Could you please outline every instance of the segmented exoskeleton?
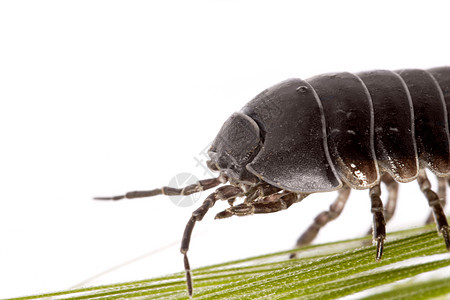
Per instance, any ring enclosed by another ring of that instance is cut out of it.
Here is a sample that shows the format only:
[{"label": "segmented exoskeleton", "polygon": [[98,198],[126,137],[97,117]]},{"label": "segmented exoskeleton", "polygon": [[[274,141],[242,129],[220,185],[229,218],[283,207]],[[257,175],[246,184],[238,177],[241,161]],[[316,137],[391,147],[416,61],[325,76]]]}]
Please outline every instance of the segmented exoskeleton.
[{"label": "segmented exoskeleton", "polygon": [[[297,241],[297,246],[309,244],[325,224],[339,216],[349,196],[351,189],[369,189],[373,219],[373,238],[376,243],[376,260],[381,259],[385,235],[385,224],[392,216],[396,206],[398,182],[408,182],[416,179],[430,206],[439,232],[443,235],[446,247],[450,250],[450,241],[448,224],[444,213],[446,182],[450,174],[449,124],[450,114],[450,66],[426,70],[412,69],[394,71],[379,70],[354,74],[345,72],[320,75],[306,80],[288,79],[262,92],[226,121],[220,130],[209,151],[208,167],[219,174],[218,178],[206,179],[181,189],[166,187],[149,191],[130,192],[121,196],[95,198],[103,200],[116,200],[160,195],[187,195],[216,187],[221,184],[230,183],[215,190],[192,215],[188,222],[182,239],[181,250],[183,254],[189,295],[193,292],[191,273],[187,255],[192,231],[196,222],[201,220],[217,200],[228,200],[230,207],[216,215],[217,218],[275,212],[286,209],[313,193],[338,191],[338,196],[328,211],[323,212],[316,217],[313,223]],[[424,169],[430,169],[438,178],[439,186],[437,194],[433,191]],[[386,184],[388,191],[388,199],[384,208],[380,196],[380,182]],[[234,205],[236,198],[244,198],[241,203]]]}]

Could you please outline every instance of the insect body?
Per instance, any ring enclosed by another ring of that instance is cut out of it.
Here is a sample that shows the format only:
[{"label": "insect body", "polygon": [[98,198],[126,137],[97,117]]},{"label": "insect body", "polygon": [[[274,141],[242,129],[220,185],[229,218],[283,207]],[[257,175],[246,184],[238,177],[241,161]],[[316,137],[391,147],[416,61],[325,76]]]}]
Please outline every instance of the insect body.
[{"label": "insect body", "polygon": [[[220,130],[209,151],[208,167],[220,175],[216,178],[202,180],[195,184],[179,189],[168,187],[146,191],[130,192],[121,196],[95,198],[103,200],[116,200],[160,195],[187,195],[222,185],[207,197],[199,208],[194,211],[186,226],[181,246],[186,272],[189,296],[193,292],[191,272],[187,256],[192,231],[196,222],[201,220],[217,200],[228,200],[230,207],[216,215],[217,218],[275,212],[286,209],[313,193],[338,191],[338,196],[328,211],[323,212],[316,217],[313,223],[297,241],[298,246],[310,243],[325,224],[339,216],[352,189],[369,189],[373,217],[373,237],[376,244],[376,260],[381,259],[386,232],[385,225],[394,212],[397,197],[398,183],[417,180],[431,208],[438,230],[443,236],[446,247],[450,250],[449,228],[444,212],[446,182],[450,174],[449,120],[450,116],[450,66],[425,70],[413,69],[394,71],[379,70],[354,74],[345,72],[320,75],[306,80],[289,79],[263,91],[226,121]],[[438,177],[439,187],[438,193],[433,192],[424,169],[429,169]],[[385,209],[380,198],[380,182],[386,184],[389,194]],[[237,198],[244,198],[240,204],[233,204]]]}]

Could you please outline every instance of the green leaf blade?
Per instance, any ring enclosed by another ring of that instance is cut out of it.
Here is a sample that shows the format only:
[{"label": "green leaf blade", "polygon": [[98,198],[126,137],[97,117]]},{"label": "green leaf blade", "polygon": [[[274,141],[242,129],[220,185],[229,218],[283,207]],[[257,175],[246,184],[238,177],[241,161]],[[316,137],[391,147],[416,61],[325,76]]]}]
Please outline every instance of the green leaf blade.
[{"label": "green leaf blade", "polygon": [[[364,245],[368,238],[305,247],[297,250],[299,259],[288,259],[290,251],[276,253],[204,267],[193,270],[194,280],[194,299],[334,299],[366,291],[365,299],[422,299],[450,294],[450,278],[435,278],[422,282],[412,284],[396,283],[425,273],[450,267],[450,253],[446,251],[442,240],[431,227],[426,227],[390,234],[386,244],[383,259],[379,262],[375,262],[375,246]],[[147,280],[67,291],[20,298],[15,299],[187,299],[186,287],[184,272]],[[379,287],[394,285],[396,290],[384,290],[378,293]],[[423,262],[424,257],[430,261]]]}]

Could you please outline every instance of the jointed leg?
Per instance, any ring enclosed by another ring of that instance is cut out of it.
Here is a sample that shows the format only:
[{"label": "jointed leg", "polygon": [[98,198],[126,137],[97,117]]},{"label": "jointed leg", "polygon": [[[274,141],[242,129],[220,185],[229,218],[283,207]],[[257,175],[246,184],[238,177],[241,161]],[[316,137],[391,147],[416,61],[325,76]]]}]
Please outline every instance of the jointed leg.
[{"label": "jointed leg", "polygon": [[376,261],[380,260],[382,256],[384,244],[384,240],[386,236],[386,232],[385,227],[386,222],[384,216],[383,204],[380,197],[381,193],[380,183],[370,189],[371,205],[371,211],[373,215],[373,239],[376,244],[377,249],[376,252]]},{"label": "jointed leg", "polygon": [[221,219],[230,217],[234,215],[237,216],[245,216],[254,214],[271,213],[280,211],[289,208],[293,204],[298,202],[305,198],[309,194],[283,193],[273,194],[265,197],[258,201],[251,203],[246,203],[246,202],[230,207],[216,215],[215,219]]},{"label": "jointed leg", "polygon": [[219,177],[215,178],[200,180],[195,184],[189,185],[183,188],[174,188],[165,186],[161,188],[145,191],[136,191],[128,192],[124,195],[115,196],[111,197],[96,197],[93,199],[100,200],[115,200],[128,199],[148,197],[154,196],[162,194],[170,196],[184,195],[188,195],[209,189],[210,189],[219,185],[227,182],[227,178],[223,173]]},{"label": "jointed leg", "polygon": [[242,196],[242,190],[234,186],[228,185],[219,188],[213,193],[208,196],[204,201],[200,207],[194,211],[185,228],[182,240],[180,252],[184,255],[184,263],[186,275],[187,285],[189,296],[192,296],[193,290],[193,286],[191,272],[187,254],[189,247],[191,236],[194,226],[197,221],[201,221],[209,209],[214,205],[217,200],[226,200],[233,199],[237,197]]},{"label": "jointed leg", "polygon": [[217,214],[215,219],[221,219],[230,217],[234,215],[241,216],[249,215],[254,213],[256,207],[252,204],[258,203],[259,207],[263,203],[269,202],[273,202],[280,201],[278,200],[287,193],[278,193],[280,189],[265,183],[253,187],[248,190],[244,193],[245,198],[243,203],[233,207],[235,198],[228,201],[231,207]]},{"label": "jointed leg", "polygon": [[432,209],[433,214],[437,227],[438,232],[442,233],[445,243],[447,249],[450,250],[450,241],[449,228],[447,220],[439,199],[439,197],[436,193],[431,190],[431,185],[428,179],[424,169],[420,169],[418,178],[417,178],[419,186],[426,197],[429,205]]},{"label": "jointed leg", "polygon": [[438,192],[437,192],[441,202],[441,206],[444,208],[446,205],[446,178],[438,177],[437,176],[438,180]]},{"label": "jointed leg", "polygon": [[[442,208],[444,208],[446,204],[446,178],[438,177],[437,176],[438,182],[438,189],[437,194],[440,200],[440,201]],[[430,224],[434,222],[434,220],[433,213],[431,212],[426,222],[426,224]]]},{"label": "jointed leg", "polygon": [[[381,180],[386,186],[388,191],[388,195],[385,207],[384,208],[384,214],[385,222],[388,223],[393,216],[395,212],[397,203],[398,193],[398,184],[388,173],[384,173],[381,178]],[[372,226],[368,231],[367,234],[372,236],[373,230]]]},{"label": "jointed leg", "polygon": [[245,195],[246,197],[244,200],[245,203],[252,203],[261,199],[263,199],[268,196],[271,195],[278,193],[281,189],[265,183],[263,184],[257,185],[249,190]]},{"label": "jointed leg", "polygon": [[[341,213],[349,197],[350,193],[350,189],[348,186],[344,186],[338,191],[338,195],[336,199],[330,206],[328,211],[324,211],[319,214],[315,218],[313,222],[308,228],[298,239],[296,243],[296,247],[299,247],[310,244],[314,240],[321,228],[331,221],[337,218]],[[296,256],[293,252],[289,258],[293,258]]]},{"label": "jointed leg", "polygon": [[398,195],[398,183],[388,174],[386,173],[382,175],[381,180],[386,186],[388,191],[388,196],[384,211],[385,223],[389,222],[392,217],[395,213]]}]

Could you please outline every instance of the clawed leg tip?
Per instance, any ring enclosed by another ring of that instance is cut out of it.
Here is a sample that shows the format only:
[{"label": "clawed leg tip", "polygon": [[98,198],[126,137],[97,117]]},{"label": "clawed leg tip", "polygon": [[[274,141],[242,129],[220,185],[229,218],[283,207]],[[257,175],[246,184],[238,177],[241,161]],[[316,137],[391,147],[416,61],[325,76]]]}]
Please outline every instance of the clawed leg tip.
[{"label": "clawed leg tip", "polygon": [[381,260],[383,254],[384,246],[384,238],[381,238],[376,240],[376,262],[382,261]]},{"label": "clawed leg tip", "polygon": [[445,244],[447,251],[450,251],[450,235],[449,231],[448,226],[443,226],[443,228],[441,230],[442,235],[444,239]]},{"label": "clawed leg tip", "polygon": [[382,253],[377,252],[377,254],[375,260],[377,262],[381,262],[382,258]]}]

